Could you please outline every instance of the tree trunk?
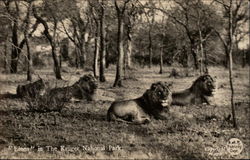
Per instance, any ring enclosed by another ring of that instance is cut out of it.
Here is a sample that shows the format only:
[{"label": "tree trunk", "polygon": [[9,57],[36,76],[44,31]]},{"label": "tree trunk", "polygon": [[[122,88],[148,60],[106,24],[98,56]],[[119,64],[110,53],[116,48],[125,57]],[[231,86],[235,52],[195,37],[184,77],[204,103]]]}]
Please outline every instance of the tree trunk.
[{"label": "tree trunk", "polygon": [[69,43],[68,39],[65,39],[61,41],[60,44],[60,54],[62,57],[64,62],[65,61],[69,60]]},{"label": "tree trunk", "polygon": [[189,64],[188,66],[188,61],[189,57],[188,59],[189,55],[188,57],[188,52],[185,46],[183,46],[183,52],[184,54],[182,58],[183,60],[183,66],[184,68],[188,68]]},{"label": "tree trunk", "polygon": [[127,71],[127,65],[126,67],[127,61],[127,54],[124,53],[123,62],[123,79],[126,79],[127,74],[126,69]]},{"label": "tree trunk", "polygon": [[[104,8],[102,7],[101,11],[100,26],[100,76],[99,78],[100,82],[104,82],[106,81],[105,74],[105,58],[106,52],[105,48],[106,44],[105,39],[106,34],[105,31],[105,27]],[[103,4],[103,1],[102,2]]]},{"label": "tree trunk", "polygon": [[128,47],[126,54],[127,52],[126,57],[126,66],[127,68],[131,68],[131,63],[132,49],[132,36],[128,28],[128,36],[127,34],[128,39],[127,41],[128,45],[127,43]]},{"label": "tree trunk", "polygon": [[149,53],[149,68],[153,67],[152,66],[152,42],[151,29],[149,31],[149,47],[148,45]]},{"label": "tree trunk", "polygon": [[160,69],[159,74],[162,74],[163,72],[163,46],[161,46],[160,51]]},{"label": "tree trunk", "polygon": [[54,43],[51,43],[52,51],[52,55],[54,63],[54,72],[57,80],[58,79],[62,79],[61,74],[61,70],[57,57],[56,52],[56,48]]},{"label": "tree trunk", "polygon": [[232,53],[230,50],[229,55],[229,78],[230,82],[231,94],[231,103],[232,111],[233,121],[233,125],[236,129],[237,127],[236,119],[235,110],[234,98],[234,94],[233,79],[233,64]]},{"label": "tree trunk", "polygon": [[97,79],[99,76],[99,70],[98,65],[99,55],[100,49],[99,51],[100,45],[100,24],[98,20],[97,19],[96,26],[95,40],[95,44],[94,59],[94,63],[93,67],[94,73],[94,75]]},{"label": "tree trunk", "polygon": [[24,31],[24,35],[26,43],[27,53],[27,81],[32,81],[32,62],[30,48],[28,33],[30,22],[30,15],[32,7],[32,5],[30,2],[27,12],[26,23],[26,27]]},{"label": "tree trunk", "polygon": [[[79,42],[79,47],[78,52],[79,50],[78,55],[79,53],[79,59],[80,67],[83,68],[84,68],[86,59],[85,55],[85,51],[84,44],[83,42]],[[84,41],[83,39],[82,41]]]},{"label": "tree trunk", "polygon": [[32,81],[32,62],[30,48],[29,41],[27,35],[25,35],[26,39],[27,54],[27,81]]},{"label": "tree trunk", "polygon": [[77,36],[76,29],[77,28],[73,27],[73,39],[72,37],[75,47],[74,47],[75,61],[75,67],[78,68],[80,67],[80,52],[79,54],[80,51],[79,50],[80,46],[79,48],[80,44],[78,43],[77,45],[76,41],[77,43]]},{"label": "tree trunk", "polygon": [[116,76],[115,81],[113,86],[116,87],[116,86],[121,87],[122,85],[123,68],[124,64],[123,65],[124,60],[124,56],[123,43],[123,38],[122,40],[123,36],[124,28],[123,15],[122,15],[118,13],[118,34],[117,32],[118,38],[118,42],[117,47],[118,55],[119,55],[117,63]]},{"label": "tree trunk", "polygon": [[246,66],[247,62],[247,51],[244,50],[242,53],[243,54],[242,57],[242,68],[244,68]]},{"label": "tree trunk", "polygon": [[208,60],[206,50],[204,53],[204,72],[205,74],[209,74],[208,67]]},{"label": "tree trunk", "polygon": [[79,49],[76,45],[74,50],[75,56],[75,67],[78,68],[80,67],[80,62]]},{"label": "tree trunk", "polygon": [[105,54],[106,54],[105,59],[105,67],[108,68],[109,68],[110,64],[109,56],[110,58],[110,52],[108,50],[107,41],[106,44],[105,51],[106,49]]},{"label": "tree trunk", "polygon": [[196,48],[194,42],[191,42],[191,53],[193,57],[194,62],[194,66],[197,71],[199,69],[199,65],[197,57],[197,54],[195,50]]},{"label": "tree trunk", "polygon": [[9,37],[7,34],[6,39],[4,43],[4,69],[7,74],[8,72],[8,57],[7,59],[8,53],[8,41]]},{"label": "tree trunk", "polygon": [[[208,62],[207,53],[208,52],[204,51],[204,70],[205,74],[209,74],[208,67]],[[205,49],[205,46],[204,47]]]},{"label": "tree trunk", "polygon": [[235,112],[234,95],[233,77],[233,60],[232,56],[234,40],[233,37],[233,21],[232,0],[230,0],[229,15],[229,53],[228,58],[229,56],[229,77],[231,92],[231,105],[232,109],[233,123],[233,127],[236,128],[237,128],[236,117]]},{"label": "tree trunk", "polygon": [[110,60],[109,57],[110,59],[110,54],[109,50],[108,50],[110,46],[110,42],[109,42],[108,38],[107,34],[108,36],[108,31],[106,28],[105,35],[105,67],[108,68],[109,68],[110,64]]},{"label": "tree trunk", "polygon": [[12,30],[12,44],[11,59],[11,67],[10,69],[11,73],[17,73],[18,57],[18,22],[15,18],[14,20]]},{"label": "tree trunk", "polygon": [[84,43],[84,48],[85,62],[86,64],[88,57],[89,59],[89,52],[90,42],[89,33],[87,32],[85,32],[85,37],[86,37],[88,38],[85,38]]},{"label": "tree trunk", "polygon": [[204,74],[205,69],[204,64],[204,56],[203,41],[202,34],[200,29],[199,30],[200,47],[200,52],[201,56],[200,61],[200,70],[201,72],[200,73],[201,75]]}]

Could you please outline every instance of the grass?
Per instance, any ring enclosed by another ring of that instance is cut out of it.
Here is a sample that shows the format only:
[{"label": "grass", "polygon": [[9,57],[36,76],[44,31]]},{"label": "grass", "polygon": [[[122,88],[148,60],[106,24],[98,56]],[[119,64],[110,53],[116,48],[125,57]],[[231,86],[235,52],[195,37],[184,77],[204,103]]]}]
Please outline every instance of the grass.
[{"label": "grass", "polygon": [[[210,68],[211,75],[217,77],[218,88],[213,101],[215,105],[183,106],[185,107],[172,106],[167,121],[153,120],[150,124],[144,125],[131,125],[123,123],[111,122],[106,122],[106,112],[113,100],[135,98],[142,95],[145,90],[155,81],[164,81],[173,82],[173,90],[179,90],[184,89],[190,86],[196,77],[168,78],[172,68],[165,68],[163,75],[158,74],[159,67],[131,70],[128,77],[124,82],[124,88],[112,88],[115,76],[115,70],[113,66],[107,70],[106,76],[107,82],[100,84],[97,91],[96,100],[92,102],[80,101],[73,101],[66,104],[64,109],[60,112],[38,113],[29,111],[26,103],[20,100],[12,100],[8,99],[0,100],[0,158],[4,159],[11,158],[65,158],[70,159],[74,158],[81,159],[129,158],[162,159],[216,159],[239,158],[249,159],[249,123],[249,81],[248,68],[244,69],[239,68],[235,70],[235,90],[236,112],[239,129],[236,130],[232,128],[232,124],[224,119],[231,113],[230,102],[230,91],[228,79],[228,71],[218,67]],[[65,81],[55,80],[51,71],[45,70],[39,70],[38,72],[42,78],[49,82],[49,86],[63,86],[72,84],[85,72],[80,70],[67,73],[63,73]],[[0,75],[0,83],[1,93],[10,92],[14,93],[17,85],[25,82],[25,74],[17,75]],[[232,156],[224,149],[229,139],[234,137],[238,138],[243,142],[244,146],[242,153],[236,156]]]}]

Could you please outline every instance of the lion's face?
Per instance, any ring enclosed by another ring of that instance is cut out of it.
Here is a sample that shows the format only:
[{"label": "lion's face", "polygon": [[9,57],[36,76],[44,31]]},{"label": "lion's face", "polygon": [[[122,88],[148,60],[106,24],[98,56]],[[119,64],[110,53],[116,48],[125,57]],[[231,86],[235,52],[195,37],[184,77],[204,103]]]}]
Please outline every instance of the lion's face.
[{"label": "lion's face", "polygon": [[34,87],[37,88],[35,89],[39,91],[39,95],[43,95],[45,92],[45,86],[46,88],[45,82],[41,79],[37,80],[39,81],[34,82]]},{"label": "lion's face", "polygon": [[97,81],[94,76],[93,76],[90,74],[86,75],[84,75],[84,76],[80,78],[81,79],[77,82],[79,86],[80,86],[86,91],[92,93],[96,88],[97,90],[98,85]]},{"label": "lion's face", "polygon": [[170,106],[170,105],[172,101],[172,93],[169,87],[171,86],[171,85],[165,82],[157,82],[152,84],[150,89],[146,91],[145,95],[146,93],[148,97],[148,98],[152,105],[156,106],[156,107],[160,106],[161,107],[166,107]]},{"label": "lion's face", "polygon": [[216,85],[216,83],[214,79],[209,75],[204,75],[200,77],[197,80],[197,82],[199,86],[202,93],[207,96],[212,96],[214,91],[215,91]]}]

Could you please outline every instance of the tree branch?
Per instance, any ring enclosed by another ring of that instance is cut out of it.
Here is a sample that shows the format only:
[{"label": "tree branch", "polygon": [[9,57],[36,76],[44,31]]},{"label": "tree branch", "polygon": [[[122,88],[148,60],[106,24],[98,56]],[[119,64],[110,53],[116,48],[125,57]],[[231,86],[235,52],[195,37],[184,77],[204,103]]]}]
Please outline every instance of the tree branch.
[{"label": "tree branch", "polygon": [[40,24],[41,22],[44,27],[44,32],[43,32],[49,41],[52,46],[53,42],[53,39],[49,32],[49,28],[47,22],[44,20],[38,15],[36,10],[34,6],[33,8],[33,12],[34,16]]},{"label": "tree branch", "polygon": [[225,41],[222,37],[220,33],[216,30],[214,30],[215,32],[216,33],[223,44],[223,45],[225,49],[227,54],[227,45]]},{"label": "tree branch", "polygon": [[66,34],[71,41],[77,46],[77,45],[76,41],[72,38],[72,35],[71,37],[67,30],[62,20],[61,23]]}]

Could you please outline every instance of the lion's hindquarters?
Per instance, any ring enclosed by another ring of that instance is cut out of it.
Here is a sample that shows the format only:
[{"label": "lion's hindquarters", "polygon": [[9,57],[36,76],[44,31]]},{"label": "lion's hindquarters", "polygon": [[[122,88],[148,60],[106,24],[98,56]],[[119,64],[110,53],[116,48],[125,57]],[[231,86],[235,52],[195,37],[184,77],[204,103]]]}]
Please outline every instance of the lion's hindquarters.
[{"label": "lion's hindquarters", "polygon": [[193,103],[192,102],[192,98],[193,99],[195,98],[193,94],[192,93],[187,90],[189,89],[185,90],[181,92],[174,92],[172,95],[172,103],[170,104],[174,105],[178,105],[183,106],[189,104]]},{"label": "lion's hindquarters", "polygon": [[107,116],[108,121],[121,121],[119,120],[130,122],[141,123],[145,123],[142,121],[146,120],[146,118],[142,118],[142,111],[138,105],[135,100],[129,100],[125,101],[117,101],[112,103],[108,111]]}]

